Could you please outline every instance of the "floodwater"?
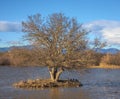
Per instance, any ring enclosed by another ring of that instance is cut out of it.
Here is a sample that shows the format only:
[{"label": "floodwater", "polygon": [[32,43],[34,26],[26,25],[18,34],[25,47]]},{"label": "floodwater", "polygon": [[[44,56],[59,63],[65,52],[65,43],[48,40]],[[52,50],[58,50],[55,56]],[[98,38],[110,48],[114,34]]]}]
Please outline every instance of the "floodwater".
[{"label": "floodwater", "polygon": [[0,66],[0,99],[120,99],[120,69],[88,69],[72,70],[66,71],[61,75],[61,79],[70,79],[74,78],[79,80],[83,85],[82,87],[76,88],[57,88],[39,89],[23,89],[15,88],[11,85],[15,82],[19,82],[21,80],[34,79],[38,78],[42,78],[44,79],[49,78],[49,74],[47,68],[37,67],[8,67]]}]

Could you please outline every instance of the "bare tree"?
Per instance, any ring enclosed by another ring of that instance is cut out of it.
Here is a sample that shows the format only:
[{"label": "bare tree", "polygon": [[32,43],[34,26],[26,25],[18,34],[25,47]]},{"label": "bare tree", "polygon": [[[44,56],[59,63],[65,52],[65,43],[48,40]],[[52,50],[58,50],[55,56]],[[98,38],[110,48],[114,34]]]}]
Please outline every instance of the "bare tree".
[{"label": "bare tree", "polygon": [[107,46],[107,42],[101,40],[100,38],[96,37],[93,42],[93,50],[97,51],[98,53],[100,50],[100,49],[106,46]]},{"label": "bare tree", "polygon": [[49,70],[51,79],[53,81],[58,81],[61,74],[65,69],[65,67],[72,67],[72,68],[76,66],[81,65],[80,53],[87,48],[87,46],[88,42],[86,37],[88,33],[88,32],[84,30],[81,24],[77,22],[78,21],[74,18],[70,18],[61,13],[54,13],[54,14],[47,16],[49,17],[43,18],[40,14],[32,15],[34,16],[29,16],[27,21],[23,22],[22,21],[23,31],[23,32],[27,33],[25,34],[24,38],[32,43],[37,50],[36,51],[39,56],[39,59],[42,65],[47,66]]}]

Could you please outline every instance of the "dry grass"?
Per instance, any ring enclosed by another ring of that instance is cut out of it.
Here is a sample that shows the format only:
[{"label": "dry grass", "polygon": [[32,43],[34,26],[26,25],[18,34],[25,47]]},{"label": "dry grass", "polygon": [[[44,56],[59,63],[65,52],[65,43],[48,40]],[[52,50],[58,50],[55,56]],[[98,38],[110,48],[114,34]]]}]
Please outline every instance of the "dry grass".
[{"label": "dry grass", "polygon": [[116,65],[112,65],[100,64],[100,66],[90,66],[87,68],[97,68],[110,69],[120,69],[120,66]]}]

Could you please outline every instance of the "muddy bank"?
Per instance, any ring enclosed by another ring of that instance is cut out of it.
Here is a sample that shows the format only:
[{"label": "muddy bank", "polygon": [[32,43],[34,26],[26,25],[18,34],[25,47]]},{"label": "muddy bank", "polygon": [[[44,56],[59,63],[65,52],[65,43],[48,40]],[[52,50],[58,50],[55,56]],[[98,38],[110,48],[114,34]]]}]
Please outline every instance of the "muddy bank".
[{"label": "muddy bank", "polygon": [[83,85],[76,79],[64,80],[60,80],[57,82],[53,82],[49,79],[37,79],[35,80],[31,80],[21,81],[13,84],[14,87],[19,88],[31,88],[36,89],[43,88],[47,88],[62,87],[79,87]]}]

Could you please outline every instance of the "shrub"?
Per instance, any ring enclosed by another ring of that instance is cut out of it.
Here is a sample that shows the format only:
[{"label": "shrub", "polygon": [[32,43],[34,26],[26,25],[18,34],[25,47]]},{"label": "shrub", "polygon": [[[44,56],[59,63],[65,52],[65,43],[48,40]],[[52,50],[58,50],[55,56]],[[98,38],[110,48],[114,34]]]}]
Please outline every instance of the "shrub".
[{"label": "shrub", "polygon": [[117,54],[106,54],[102,59],[102,63],[109,65],[120,65],[120,53],[115,53]]}]

